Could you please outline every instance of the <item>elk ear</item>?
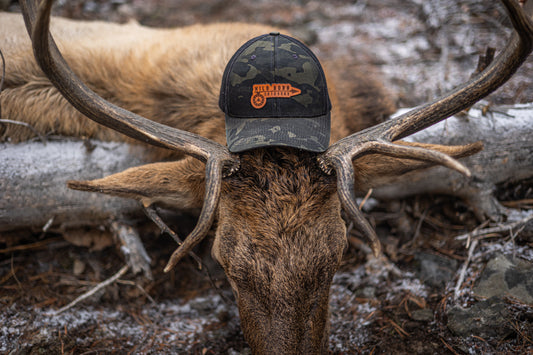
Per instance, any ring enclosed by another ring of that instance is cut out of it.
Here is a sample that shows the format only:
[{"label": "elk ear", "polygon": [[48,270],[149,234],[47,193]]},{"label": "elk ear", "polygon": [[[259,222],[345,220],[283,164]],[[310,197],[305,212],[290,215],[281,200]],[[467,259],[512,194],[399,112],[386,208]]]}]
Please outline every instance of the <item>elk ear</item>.
[{"label": "elk ear", "polygon": [[186,158],[181,161],[154,163],[131,168],[121,172],[99,179],[88,181],[68,181],[67,186],[72,189],[84,191],[97,192],[117,196],[136,199],[142,202],[145,207],[157,202],[163,206],[180,209],[201,208],[203,203],[205,176],[205,166],[195,159]]},{"label": "elk ear", "polygon": [[[358,193],[364,193],[370,188],[377,187],[382,185],[391,183],[401,175],[409,172],[415,170],[427,168],[434,166],[434,163],[391,157],[378,154],[369,154],[354,161],[354,170],[357,174],[355,184]],[[483,146],[482,142],[476,142],[471,144],[455,146],[397,141],[394,144],[416,147],[420,147],[437,151],[442,152],[454,158],[460,158],[472,155],[482,150]]]}]

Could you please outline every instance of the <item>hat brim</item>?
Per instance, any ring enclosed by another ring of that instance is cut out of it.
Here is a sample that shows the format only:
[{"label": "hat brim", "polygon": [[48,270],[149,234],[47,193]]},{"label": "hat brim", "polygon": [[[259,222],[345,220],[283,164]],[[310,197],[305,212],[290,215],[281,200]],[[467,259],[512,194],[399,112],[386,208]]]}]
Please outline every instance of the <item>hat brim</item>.
[{"label": "hat brim", "polygon": [[236,118],[226,115],[226,133],[228,148],[230,152],[241,152],[250,149],[273,146],[284,146],[293,147],[314,152],[323,152],[329,147],[330,133],[330,112],[322,116],[309,118]]}]

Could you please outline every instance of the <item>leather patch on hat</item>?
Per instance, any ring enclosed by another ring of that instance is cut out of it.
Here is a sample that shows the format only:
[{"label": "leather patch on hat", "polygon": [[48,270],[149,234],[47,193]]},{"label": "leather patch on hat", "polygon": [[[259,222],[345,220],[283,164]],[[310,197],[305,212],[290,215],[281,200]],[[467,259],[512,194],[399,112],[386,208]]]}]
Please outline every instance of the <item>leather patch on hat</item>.
[{"label": "leather patch on hat", "polygon": [[268,98],[289,98],[300,94],[301,90],[295,87],[290,84],[254,84],[251,99],[251,103],[254,108],[259,109],[265,106]]}]

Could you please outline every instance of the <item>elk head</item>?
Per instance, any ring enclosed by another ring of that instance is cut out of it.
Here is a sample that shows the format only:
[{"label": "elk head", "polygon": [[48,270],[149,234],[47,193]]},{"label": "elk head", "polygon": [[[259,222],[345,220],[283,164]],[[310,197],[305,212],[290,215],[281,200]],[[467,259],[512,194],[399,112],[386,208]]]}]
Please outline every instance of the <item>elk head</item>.
[{"label": "elk head", "polygon": [[[160,202],[170,205],[203,199],[203,205],[197,226],[172,255],[164,271],[169,270],[205,236],[217,215],[218,225],[212,254],[223,266],[237,298],[244,335],[255,353],[322,353],[327,351],[329,290],[333,276],[338,268],[346,242],[344,222],[339,214],[342,206],[358,229],[367,236],[376,256],[381,253],[379,241],[374,231],[356,206],[355,195],[366,175],[386,170],[388,162],[398,158],[411,163],[405,170],[439,164],[469,175],[468,171],[461,163],[440,151],[453,152],[451,148],[433,150],[423,146],[403,144],[396,141],[451,116],[492,92],[506,81],[529,55],[533,46],[532,0],[522,7],[514,0],[502,0],[509,13],[516,32],[507,46],[487,68],[469,81],[446,95],[403,115],[342,139],[319,153],[284,147],[264,148],[232,153],[224,146],[203,137],[154,122],[113,105],[98,96],[84,85],[67,66],[48,31],[52,0],[45,0],[37,11],[32,0],[21,3],[37,61],[51,81],[73,106],[92,120],[146,143],[182,152],[191,157],[176,162],[151,164],[136,168],[102,179],[89,182],[71,182],[70,187],[137,198],[146,206]],[[191,191],[178,193],[178,184],[185,181]],[[458,149],[467,154],[478,149],[479,145]],[[176,176],[185,171],[187,178],[180,180]],[[364,162],[369,156],[376,157],[376,162]]]}]

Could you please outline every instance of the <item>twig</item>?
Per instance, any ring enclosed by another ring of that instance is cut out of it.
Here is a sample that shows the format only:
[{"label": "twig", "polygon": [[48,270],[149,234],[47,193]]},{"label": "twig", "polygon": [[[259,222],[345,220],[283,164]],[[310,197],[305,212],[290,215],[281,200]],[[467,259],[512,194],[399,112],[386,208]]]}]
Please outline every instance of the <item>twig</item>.
[{"label": "twig", "polygon": [[511,325],[515,330],[523,339],[529,343],[533,343],[533,341],[532,339],[528,337],[528,335],[523,332],[523,328],[519,326],[518,322],[516,321],[512,322],[509,322]]},{"label": "twig", "polygon": [[468,257],[467,259],[462,266],[454,291],[454,297],[455,301],[458,298],[460,289],[465,277],[468,266],[472,259],[475,248],[476,248],[479,241],[476,239],[474,239],[469,248]]},{"label": "twig", "polygon": [[18,125],[23,126],[31,130],[34,134],[38,136],[40,140],[44,143],[46,143],[46,141],[45,137],[38,132],[34,127],[29,124],[25,122],[18,121],[6,119],[0,119],[0,123],[6,123]]},{"label": "twig", "polygon": [[516,237],[525,229],[526,225],[527,224],[523,224],[519,229],[514,232],[511,231],[510,234],[510,241],[507,243],[512,243],[513,259],[517,258],[516,257],[516,253],[515,242]]},{"label": "twig", "polygon": [[4,254],[9,253],[16,251],[30,250],[35,249],[39,249],[45,247],[49,244],[60,241],[65,240],[61,237],[57,237],[55,238],[51,238],[41,241],[29,244],[25,244],[19,245],[14,246],[3,249],[0,249],[0,254]]},{"label": "twig", "polygon": [[132,227],[120,222],[111,222],[111,229],[113,233],[121,242],[121,251],[125,257],[127,265],[131,266],[132,273],[137,274],[142,271],[145,277],[150,280],[153,280],[150,264],[151,260],[146,251],[137,231]]},{"label": "twig", "polygon": [[40,239],[44,238],[49,229],[52,225],[55,219],[55,216],[52,216],[46,223],[43,227],[40,234],[39,239]]},{"label": "twig", "polygon": [[423,213],[418,222],[416,228],[412,241],[413,242],[419,238],[417,237],[419,237],[422,225],[428,214],[429,210],[429,208],[426,208]]},{"label": "twig", "polygon": [[441,336],[440,338],[441,342],[443,343],[446,348],[454,354],[457,355],[459,355],[459,353],[452,348]]},{"label": "twig", "polygon": [[425,221],[427,217],[429,212],[429,208],[426,208],[423,212],[418,221],[413,237],[410,241],[405,244],[402,248],[403,249],[410,247],[418,240],[423,222]]},{"label": "twig", "polygon": [[410,334],[406,331],[398,324],[391,319],[388,320],[388,321],[400,336],[405,337],[410,337]]},{"label": "twig", "polygon": [[13,261],[13,254],[11,257],[11,270],[12,276],[17,283],[21,291],[22,290],[23,290],[22,284],[21,283],[18,279],[16,275],[16,274]]},{"label": "twig", "polygon": [[[487,219],[480,225],[473,230],[474,233],[486,227],[490,222],[491,221]],[[470,246],[471,241],[472,237],[472,233],[469,233],[468,236],[466,244],[466,245],[467,250]]]},{"label": "twig", "polygon": [[471,337],[479,340],[483,342],[487,343],[487,340],[483,338],[480,336],[475,335],[471,335]]},{"label": "twig", "polygon": [[[169,227],[166,224],[157,213],[153,205],[146,206],[141,203],[141,207],[142,207],[146,215],[159,227],[162,233],[166,233],[171,236],[178,245],[182,244],[181,240],[175,232]],[[190,251],[189,254],[198,264],[198,268],[202,270],[203,264],[201,258],[197,256],[194,252]]]},{"label": "twig", "polygon": [[370,188],[365,196],[359,205],[359,209],[362,210],[365,204],[371,195],[374,189]]},{"label": "twig", "polygon": [[142,286],[137,283],[133,281],[125,280],[117,280],[117,283],[133,286],[134,286],[142,292],[152,304],[153,304],[157,303],[155,301]]},{"label": "twig", "polygon": [[42,229],[42,233],[46,233],[53,223],[55,218],[55,216],[52,216],[46,223],[43,227]]},{"label": "twig", "polygon": [[469,233],[461,235],[454,238],[457,240],[462,240],[466,239],[485,235],[490,234],[504,232],[508,231],[512,232],[512,229],[525,224],[533,220],[533,215],[530,216],[518,221],[502,225],[498,227],[494,227],[490,228],[475,230]]},{"label": "twig", "polygon": [[522,208],[533,207],[533,199],[521,199],[523,200],[505,201],[501,201],[501,204],[506,207],[511,208]]},{"label": "twig", "polygon": [[108,279],[100,283],[89,291],[81,295],[73,301],[67,305],[52,313],[51,315],[56,316],[65,311],[71,308],[80,302],[90,297],[102,289],[113,283],[125,274],[129,269],[129,265],[124,265],[117,273]]},{"label": "twig", "polygon": [[[165,223],[158,214],[155,208],[152,204],[147,206],[142,203],[140,204],[144,211],[147,216],[159,227],[162,232],[168,234],[175,240],[178,245],[181,245],[182,241],[174,231],[169,227]],[[212,275],[209,269],[203,262],[201,258],[193,252],[191,250],[188,255],[192,257],[192,259],[198,263],[198,269],[203,271],[207,276],[212,286],[219,294],[224,301],[228,304],[232,304],[232,302],[225,296],[220,288],[216,285],[215,280]],[[142,243],[140,239],[138,243]]]}]

